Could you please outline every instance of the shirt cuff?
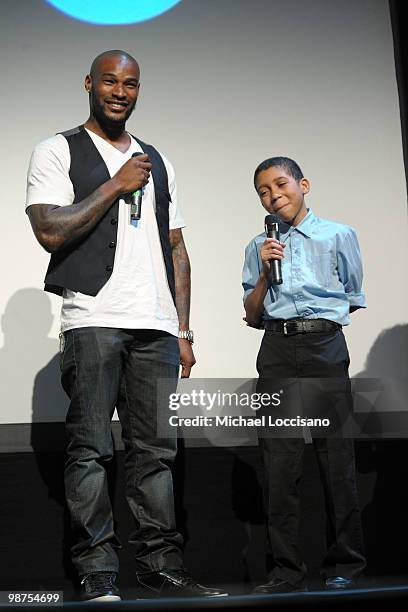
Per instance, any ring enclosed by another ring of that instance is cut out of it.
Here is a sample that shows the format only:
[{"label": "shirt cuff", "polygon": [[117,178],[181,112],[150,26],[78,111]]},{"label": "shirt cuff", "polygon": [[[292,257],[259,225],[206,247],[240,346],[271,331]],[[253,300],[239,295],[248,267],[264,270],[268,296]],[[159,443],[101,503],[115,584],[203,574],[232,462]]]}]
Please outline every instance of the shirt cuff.
[{"label": "shirt cuff", "polygon": [[367,306],[364,293],[348,293],[347,296],[349,301],[349,305],[358,308],[367,308]]},{"label": "shirt cuff", "polygon": [[184,220],[180,221],[177,221],[173,223],[169,223],[169,230],[179,229],[183,229],[186,228],[186,224],[185,224]]}]

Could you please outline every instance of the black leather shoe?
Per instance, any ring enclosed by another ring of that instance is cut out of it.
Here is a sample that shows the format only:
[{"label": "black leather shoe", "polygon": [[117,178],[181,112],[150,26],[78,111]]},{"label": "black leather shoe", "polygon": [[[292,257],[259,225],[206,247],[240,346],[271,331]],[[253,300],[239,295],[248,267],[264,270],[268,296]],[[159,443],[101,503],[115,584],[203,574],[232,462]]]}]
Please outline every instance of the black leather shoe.
[{"label": "black leather shoe", "polygon": [[164,569],[159,572],[154,572],[137,575],[137,579],[141,588],[138,594],[142,597],[157,597],[176,596],[199,597],[214,597],[227,596],[228,593],[220,589],[209,588],[198,583],[191,577],[185,569]]},{"label": "black leather shoe", "polygon": [[295,583],[294,584],[280,578],[274,578],[270,579],[267,583],[262,584],[254,588],[252,592],[254,594],[268,594],[290,592],[307,591],[307,587],[303,579]]},{"label": "black leather shoe", "polygon": [[339,576],[332,576],[325,579],[325,589],[336,590],[354,588],[356,582],[352,578]]},{"label": "black leather shoe", "polygon": [[116,585],[117,574],[114,572],[95,572],[82,577],[81,584],[81,599],[85,601],[120,601],[121,599],[119,591]]}]

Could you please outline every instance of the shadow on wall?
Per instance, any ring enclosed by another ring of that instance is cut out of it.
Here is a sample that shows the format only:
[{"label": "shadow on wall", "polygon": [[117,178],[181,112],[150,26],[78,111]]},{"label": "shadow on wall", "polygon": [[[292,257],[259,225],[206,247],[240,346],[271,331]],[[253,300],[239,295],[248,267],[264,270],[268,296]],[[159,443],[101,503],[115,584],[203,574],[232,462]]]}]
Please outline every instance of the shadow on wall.
[{"label": "shadow on wall", "polygon": [[2,372],[0,390],[3,418],[3,422],[14,423],[38,423],[64,421],[68,403],[59,381],[59,349],[58,340],[48,337],[53,319],[50,300],[47,294],[36,288],[25,288],[18,291],[11,297],[1,318],[1,324],[4,337],[4,345],[0,350],[0,367]]},{"label": "shadow on wall", "polygon": [[[408,528],[401,530],[401,525],[405,525],[408,508],[408,441],[402,427],[406,417],[407,396],[401,397],[407,379],[408,347],[408,324],[401,324],[385,330],[378,336],[369,352],[364,370],[357,375],[358,378],[374,379],[381,378],[394,380],[381,402],[385,410],[387,397],[389,405],[387,412],[388,420],[380,423],[379,434],[375,440],[362,441],[357,444],[357,466],[360,474],[374,474],[375,482],[370,502],[363,508],[363,520],[365,540],[369,564],[368,569],[370,573],[379,575],[392,574],[402,574],[406,565],[406,551],[408,547]],[[395,431],[394,439],[381,439],[381,426],[384,434]],[[398,439],[399,426],[403,437]]]},{"label": "shadow on wall", "polygon": [[[19,412],[16,416],[22,413],[25,422],[31,421],[31,435],[30,440],[41,476],[48,489],[48,496],[64,506],[63,477],[63,457],[59,454],[51,453],[47,451],[59,451],[64,448],[63,437],[64,426],[55,426],[55,422],[64,422],[68,404],[68,400],[60,385],[59,352],[59,340],[48,337],[53,320],[50,297],[43,291],[32,287],[16,291],[8,303],[2,321],[5,343],[1,356],[7,363],[8,374],[7,379],[7,392],[9,397],[14,388],[17,392],[15,403]],[[15,422],[23,421],[20,416]],[[28,413],[31,404],[31,415]]]},{"label": "shadow on wall", "polygon": [[[64,455],[60,452],[63,447],[64,428],[63,423],[68,405],[68,400],[64,393],[60,384],[59,353],[59,341],[48,336],[53,320],[50,297],[43,291],[32,287],[18,290],[10,299],[1,320],[4,337],[4,346],[0,349],[1,387],[1,398],[7,423],[31,423],[30,440],[39,473],[47,488],[48,505],[51,500],[63,508],[65,508],[63,480]],[[38,535],[47,550],[47,544],[54,555],[61,554],[66,576],[72,577],[72,569],[69,559],[69,532],[65,510],[56,520],[39,529]]]},{"label": "shadow on wall", "polygon": [[373,439],[394,438],[408,438],[408,413],[407,406],[408,384],[408,373],[406,367],[408,360],[408,324],[400,324],[392,328],[385,330],[378,336],[370,350],[367,357],[365,368],[354,377],[352,385],[354,397],[354,410],[358,426],[366,437]]},{"label": "shadow on wall", "polygon": [[408,348],[408,324],[401,324],[382,331],[375,341],[368,354],[365,369],[356,376],[370,378],[379,377],[402,378],[407,378]]}]

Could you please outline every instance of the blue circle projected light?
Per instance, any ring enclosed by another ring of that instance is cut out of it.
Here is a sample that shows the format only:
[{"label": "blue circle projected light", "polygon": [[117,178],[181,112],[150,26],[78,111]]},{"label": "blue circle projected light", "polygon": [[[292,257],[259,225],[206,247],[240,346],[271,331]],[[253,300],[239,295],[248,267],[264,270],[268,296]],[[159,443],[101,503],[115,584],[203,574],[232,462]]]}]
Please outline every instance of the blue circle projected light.
[{"label": "blue circle projected light", "polygon": [[180,2],[182,0],[121,0],[117,1],[107,0],[45,0],[51,5],[67,15],[79,20],[94,24],[103,25],[120,25],[136,23],[148,20],[156,17],[167,11]]}]

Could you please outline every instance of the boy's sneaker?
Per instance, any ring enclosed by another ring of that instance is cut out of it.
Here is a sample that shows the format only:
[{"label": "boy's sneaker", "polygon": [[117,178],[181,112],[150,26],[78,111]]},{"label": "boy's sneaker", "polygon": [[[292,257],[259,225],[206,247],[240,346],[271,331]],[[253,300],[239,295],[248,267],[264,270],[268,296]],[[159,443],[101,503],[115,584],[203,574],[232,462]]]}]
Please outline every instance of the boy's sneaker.
[{"label": "boy's sneaker", "polygon": [[119,590],[116,585],[117,573],[113,572],[102,571],[84,575],[81,580],[81,599],[85,601],[121,601]]}]

